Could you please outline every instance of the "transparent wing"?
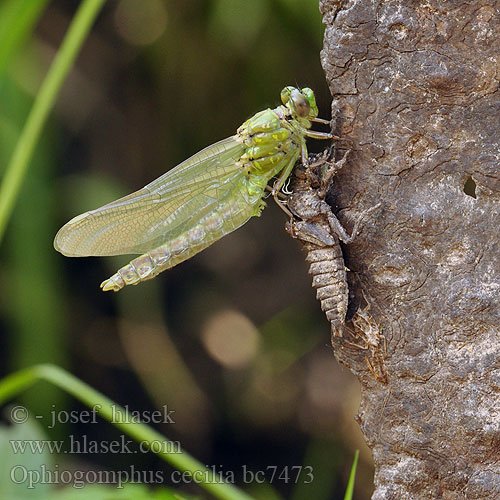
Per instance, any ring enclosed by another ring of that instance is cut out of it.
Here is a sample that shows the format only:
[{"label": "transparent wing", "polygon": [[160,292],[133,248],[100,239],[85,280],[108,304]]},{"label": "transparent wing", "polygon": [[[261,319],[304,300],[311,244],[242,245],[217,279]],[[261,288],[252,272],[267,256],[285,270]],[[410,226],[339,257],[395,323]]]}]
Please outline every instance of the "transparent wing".
[{"label": "transparent wing", "polygon": [[180,235],[189,227],[193,227],[201,219],[216,208],[223,198],[227,201],[243,177],[245,172],[236,164],[245,147],[232,136],[206,148],[180,164],[143,188],[113,202],[75,217],[60,229],[55,238],[54,243],[55,249],[67,256],[102,256],[135,253],[144,253]]}]

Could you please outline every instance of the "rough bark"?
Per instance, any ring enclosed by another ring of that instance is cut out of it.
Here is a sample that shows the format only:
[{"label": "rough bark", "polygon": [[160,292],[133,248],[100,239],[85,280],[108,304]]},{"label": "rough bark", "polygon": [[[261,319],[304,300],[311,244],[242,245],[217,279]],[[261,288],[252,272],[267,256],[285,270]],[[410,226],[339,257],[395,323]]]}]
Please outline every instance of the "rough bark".
[{"label": "rough bark", "polygon": [[370,314],[386,339],[384,352],[378,351],[385,377],[377,377],[368,369],[366,352],[335,340],[336,356],[359,377],[362,389],[361,407],[357,418],[375,459],[375,499],[500,499],[500,233],[500,102],[499,83],[500,61],[500,3],[496,1],[417,1],[363,0],[343,2],[324,0],[320,2],[326,28],[322,61],[334,100],[332,107],[336,133],[342,137],[339,148],[352,148],[348,163],[335,179],[333,205],[339,218],[349,227],[350,216],[381,201],[383,206],[353,244],[343,247],[347,265],[353,272],[356,295],[362,289],[370,305]]}]

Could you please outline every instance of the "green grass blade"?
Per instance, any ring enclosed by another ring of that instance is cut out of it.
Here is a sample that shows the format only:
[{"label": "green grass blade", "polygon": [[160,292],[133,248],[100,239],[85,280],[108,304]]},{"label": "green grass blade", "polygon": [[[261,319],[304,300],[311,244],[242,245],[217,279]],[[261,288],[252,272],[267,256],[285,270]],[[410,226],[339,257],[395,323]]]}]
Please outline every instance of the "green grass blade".
[{"label": "green grass blade", "polygon": [[27,170],[31,158],[41,132],[60,89],[98,13],[106,0],[83,0],[74,18],[46,77],[39,91],[17,143],[0,187],[0,242],[3,236],[4,232]]},{"label": "green grass blade", "polygon": [[35,24],[39,18],[49,0],[4,0],[0,5],[0,75],[4,72],[11,58],[15,53],[18,48],[30,34]]},{"label": "green grass blade", "polygon": [[175,450],[176,452],[159,451],[155,452],[159,457],[179,470],[189,472],[196,478],[200,478],[204,482],[195,482],[216,497],[222,500],[252,500],[252,497],[230,484],[224,482],[209,469],[185,452],[178,450],[174,443],[168,447],[169,439],[147,425],[135,422],[112,422],[118,414],[126,415],[125,409],[116,404],[111,400],[64,370],[54,365],[43,364],[13,373],[0,381],[0,405],[20,392],[28,388],[39,380],[45,380],[64,390],[89,407],[96,410],[99,415],[129,436],[145,445],[149,443],[162,443],[161,448]]},{"label": "green grass blade", "polygon": [[344,498],[344,500],[352,500],[354,488],[355,478],[359,454],[359,450],[356,450],[355,453],[353,463],[352,465],[350,474],[346,491]]}]

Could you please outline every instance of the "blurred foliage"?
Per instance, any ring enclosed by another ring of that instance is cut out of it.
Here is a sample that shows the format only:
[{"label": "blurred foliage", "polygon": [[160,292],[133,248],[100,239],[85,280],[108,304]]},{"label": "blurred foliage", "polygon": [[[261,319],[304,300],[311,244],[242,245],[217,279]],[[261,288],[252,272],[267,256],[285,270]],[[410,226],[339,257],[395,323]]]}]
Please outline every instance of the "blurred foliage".
[{"label": "blurred foliage", "polygon": [[[370,459],[354,420],[359,390],[351,377],[336,365],[329,347],[329,328],[314,295],[299,246],[282,229],[285,221],[282,212],[270,202],[263,215],[187,262],[138,287],[129,287],[116,295],[102,293],[97,285],[130,259],[66,259],[52,250],[52,239],[59,226],[77,214],[138,188],[205,146],[233,134],[238,126],[256,111],[277,105],[283,85],[311,86],[316,92],[321,116],[328,119],[330,99],[319,60],[323,29],[317,3],[312,0],[114,0],[107,3],[60,95],[50,126],[38,148],[0,254],[1,359],[4,373],[41,360],[66,365],[73,373],[119,402],[142,412],[165,406],[176,410],[176,424],[158,427],[207,464],[219,464],[227,470],[261,470],[268,466],[314,465],[318,472],[314,488],[277,481],[270,487],[257,484],[259,498],[277,498],[275,490],[293,499],[342,497],[354,448],[362,448],[356,499],[369,498],[371,487]],[[0,77],[3,63],[6,71],[0,82],[0,173],[4,167],[33,98],[62,39],[78,1],[54,0],[42,12],[43,1],[12,24],[2,1],[0,5],[0,26],[15,26],[11,40],[0,44]],[[155,457],[108,454],[77,457],[91,468],[122,468],[132,463],[145,470],[163,470],[164,466]],[[58,400],[56,394],[40,391],[28,394],[26,403],[42,414],[52,408],[80,410],[79,403]],[[72,433],[94,439],[106,439],[106,429],[70,423],[49,431],[51,436]]]},{"label": "blurred foliage", "polygon": [[38,488],[27,489],[25,484],[21,484],[24,470],[39,470],[45,467],[50,470],[54,467],[54,458],[47,448],[35,453],[29,447],[22,453],[15,453],[12,445],[19,442],[21,446],[24,441],[31,440],[35,442],[40,442],[47,438],[41,426],[36,421],[28,420],[22,424],[14,425],[9,427],[0,425],[0,498],[12,500],[36,498],[40,499],[47,498],[52,487],[48,484],[40,484]]},{"label": "blurred foliage", "polygon": [[0,5],[0,74],[2,76],[11,58],[16,52],[18,48],[32,32],[34,26],[46,5],[49,0],[4,0]]}]

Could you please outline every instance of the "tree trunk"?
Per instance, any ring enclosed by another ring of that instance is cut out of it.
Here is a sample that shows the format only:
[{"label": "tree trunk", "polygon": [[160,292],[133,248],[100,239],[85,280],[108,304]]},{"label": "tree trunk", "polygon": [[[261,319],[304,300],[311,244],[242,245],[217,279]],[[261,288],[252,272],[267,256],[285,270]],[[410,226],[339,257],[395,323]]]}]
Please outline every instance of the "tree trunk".
[{"label": "tree trunk", "polygon": [[375,500],[466,499],[500,499],[500,189],[500,1],[396,1],[368,0],[348,1],[322,0],[320,4],[326,26],[322,62],[334,100],[332,106],[335,131],[341,138],[339,149],[352,149],[347,164],[334,180],[334,211],[347,226],[352,225],[352,214],[382,202],[353,244],[343,247],[347,266],[356,278],[351,285],[359,299],[362,291],[382,341],[375,350],[356,348],[339,337],[333,339],[337,357],[359,377],[363,393],[358,419],[375,461]]}]

